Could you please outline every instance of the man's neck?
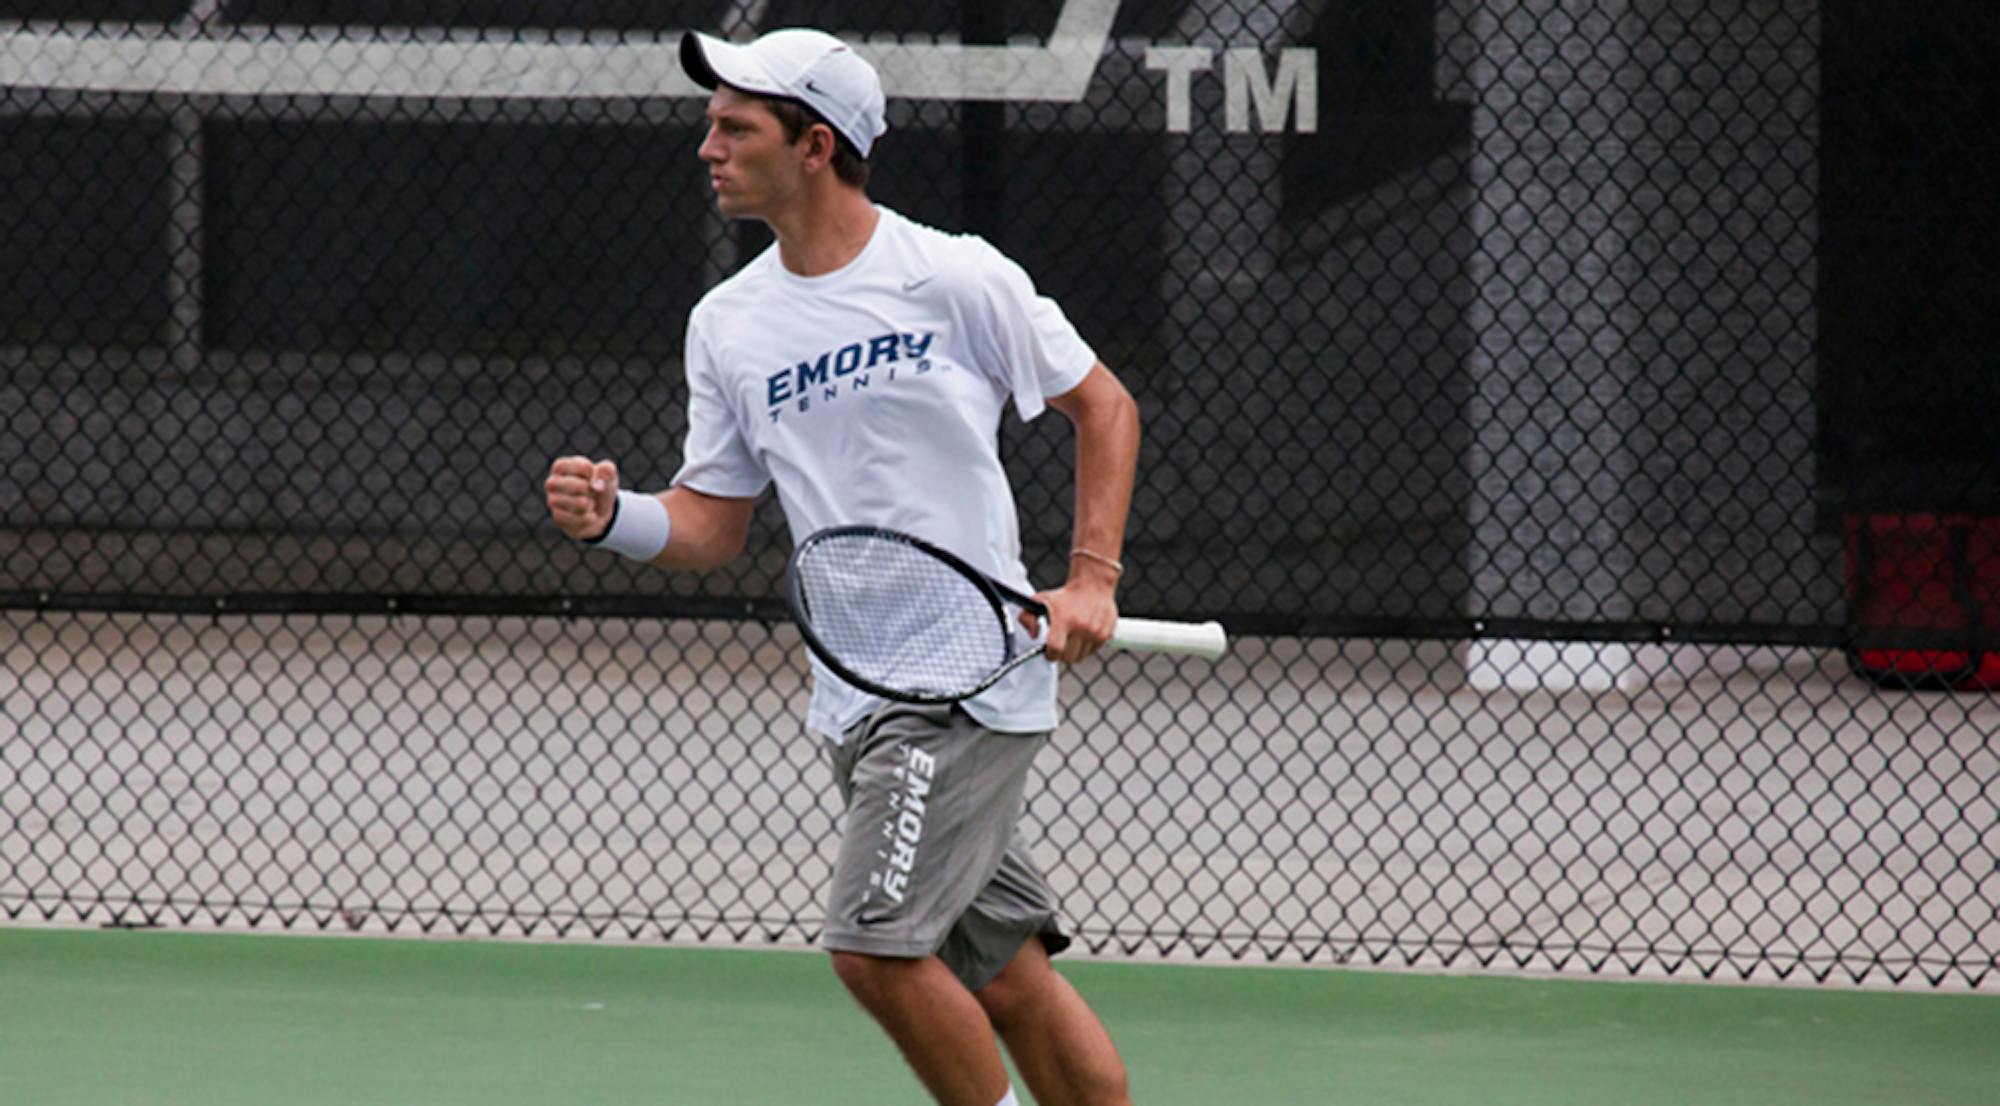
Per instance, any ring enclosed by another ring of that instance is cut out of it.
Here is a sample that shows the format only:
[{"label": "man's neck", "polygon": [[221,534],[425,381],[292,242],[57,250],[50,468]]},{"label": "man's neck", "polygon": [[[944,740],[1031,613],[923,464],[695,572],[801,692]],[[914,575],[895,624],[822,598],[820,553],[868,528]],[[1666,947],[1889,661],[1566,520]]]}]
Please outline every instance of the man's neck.
[{"label": "man's neck", "polygon": [[769,221],[778,242],[781,262],[789,272],[802,276],[818,276],[836,271],[853,261],[869,243],[880,217],[877,207],[858,189],[838,188],[813,203],[805,204],[782,219]]}]

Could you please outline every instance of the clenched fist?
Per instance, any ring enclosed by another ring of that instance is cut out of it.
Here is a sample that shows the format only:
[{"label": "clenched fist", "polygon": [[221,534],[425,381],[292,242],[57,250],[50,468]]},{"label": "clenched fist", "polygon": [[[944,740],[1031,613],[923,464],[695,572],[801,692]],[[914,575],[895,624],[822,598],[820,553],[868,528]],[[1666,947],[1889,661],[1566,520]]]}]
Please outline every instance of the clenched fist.
[{"label": "clenched fist", "polygon": [[592,461],[579,455],[555,459],[545,482],[546,499],[554,521],[564,534],[577,541],[600,538],[610,525],[619,486],[618,469],[612,461]]}]

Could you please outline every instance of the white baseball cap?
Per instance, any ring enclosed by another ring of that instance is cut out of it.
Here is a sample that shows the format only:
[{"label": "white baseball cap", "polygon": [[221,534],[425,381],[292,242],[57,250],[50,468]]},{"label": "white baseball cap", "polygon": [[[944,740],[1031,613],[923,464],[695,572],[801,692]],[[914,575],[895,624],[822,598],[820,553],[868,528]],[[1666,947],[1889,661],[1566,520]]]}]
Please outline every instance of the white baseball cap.
[{"label": "white baseball cap", "polygon": [[713,89],[720,83],[744,92],[798,100],[815,110],[866,158],[875,139],[886,132],[885,99],[876,70],[839,39],[822,31],[808,29],[786,29],[769,32],[747,44],[737,44],[696,32],[685,32],[680,45],[681,64],[691,79],[703,87]]}]

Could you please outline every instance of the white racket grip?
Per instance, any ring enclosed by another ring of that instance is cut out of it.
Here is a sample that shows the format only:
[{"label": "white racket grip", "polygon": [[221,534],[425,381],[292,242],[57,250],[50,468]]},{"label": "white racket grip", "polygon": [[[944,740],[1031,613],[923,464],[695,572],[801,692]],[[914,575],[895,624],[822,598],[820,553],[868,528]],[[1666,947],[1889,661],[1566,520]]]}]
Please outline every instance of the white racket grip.
[{"label": "white racket grip", "polygon": [[1137,618],[1120,618],[1108,645],[1122,650],[1175,653],[1215,659],[1227,650],[1227,638],[1223,627],[1216,621],[1196,623],[1163,621]]}]

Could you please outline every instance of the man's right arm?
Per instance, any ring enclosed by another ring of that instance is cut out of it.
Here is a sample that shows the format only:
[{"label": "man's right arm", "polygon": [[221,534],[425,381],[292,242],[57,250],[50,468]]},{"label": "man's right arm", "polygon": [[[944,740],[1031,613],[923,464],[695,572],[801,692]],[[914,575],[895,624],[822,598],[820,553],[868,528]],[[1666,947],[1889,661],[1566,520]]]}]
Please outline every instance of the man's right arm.
[{"label": "man's right arm", "polygon": [[[744,550],[756,499],[710,496],[679,485],[653,497],[664,507],[670,523],[666,545],[647,562],[663,568],[708,569],[724,565]],[[544,484],[551,517],[565,534],[578,541],[600,541],[613,523],[619,491],[616,463],[573,456],[556,459]]]}]

